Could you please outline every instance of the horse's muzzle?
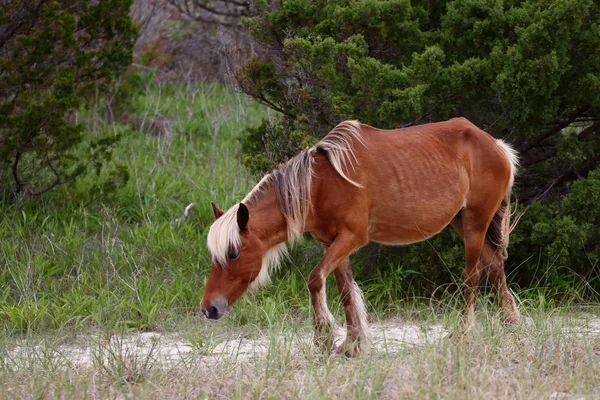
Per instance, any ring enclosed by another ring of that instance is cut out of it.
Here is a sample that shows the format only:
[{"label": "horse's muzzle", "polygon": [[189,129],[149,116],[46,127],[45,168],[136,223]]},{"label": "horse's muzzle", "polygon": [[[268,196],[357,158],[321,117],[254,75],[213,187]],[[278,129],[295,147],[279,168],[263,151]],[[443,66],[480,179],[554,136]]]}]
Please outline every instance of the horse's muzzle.
[{"label": "horse's muzzle", "polygon": [[217,320],[221,318],[225,313],[227,309],[227,302],[224,298],[219,296],[213,300],[207,308],[202,308],[202,313],[208,318]]}]

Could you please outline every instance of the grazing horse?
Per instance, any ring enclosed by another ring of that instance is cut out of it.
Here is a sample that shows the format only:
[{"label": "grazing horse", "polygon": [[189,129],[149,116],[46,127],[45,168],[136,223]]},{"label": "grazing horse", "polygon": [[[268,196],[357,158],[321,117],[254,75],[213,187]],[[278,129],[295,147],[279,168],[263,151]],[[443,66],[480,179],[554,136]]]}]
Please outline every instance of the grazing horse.
[{"label": "grazing horse", "polygon": [[367,344],[367,316],[361,293],[352,276],[349,256],[370,241],[386,244],[409,244],[429,239],[450,224],[458,233],[465,244],[464,297],[466,302],[461,319],[468,330],[474,317],[474,299],[482,268],[486,268],[490,280],[500,299],[505,319],[512,324],[519,320],[519,312],[507,287],[504,266],[510,230],[510,194],[518,161],[516,152],[503,141],[495,139],[463,117],[448,121],[392,130],[382,130],[354,121],[343,121],[313,147],[304,150],[272,173],[265,176],[241,202],[225,212],[212,204],[216,220],[210,229],[207,240],[213,263],[202,300],[202,311],[208,318],[217,319],[248,289],[259,287],[268,281],[270,272],[277,267],[286,251],[285,243],[308,232],[325,247],[325,253],[308,278],[317,341],[329,344],[334,321],[326,303],[325,280],[333,271],[345,313],[348,335],[337,350],[351,356],[357,355]]}]

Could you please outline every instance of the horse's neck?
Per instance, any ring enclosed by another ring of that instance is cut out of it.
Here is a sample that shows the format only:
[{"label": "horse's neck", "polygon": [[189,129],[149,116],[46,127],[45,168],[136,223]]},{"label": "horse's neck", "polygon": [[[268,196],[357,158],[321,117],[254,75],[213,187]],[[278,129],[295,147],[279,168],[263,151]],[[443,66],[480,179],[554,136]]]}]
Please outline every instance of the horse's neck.
[{"label": "horse's neck", "polygon": [[267,243],[269,248],[288,240],[287,225],[285,218],[278,205],[275,190],[270,189],[254,204],[250,206],[250,218],[253,219],[253,226],[260,238]]}]

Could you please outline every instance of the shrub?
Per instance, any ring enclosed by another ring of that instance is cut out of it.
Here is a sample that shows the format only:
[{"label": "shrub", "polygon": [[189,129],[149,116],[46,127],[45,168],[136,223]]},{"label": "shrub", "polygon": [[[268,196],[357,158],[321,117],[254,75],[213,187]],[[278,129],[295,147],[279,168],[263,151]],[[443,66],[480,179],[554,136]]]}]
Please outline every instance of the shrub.
[{"label": "shrub", "polygon": [[[12,179],[12,193],[16,196],[23,194],[39,195],[59,185],[73,182],[80,175],[90,171],[98,174],[111,155],[117,136],[87,140],[85,125],[77,120],[77,111],[86,99],[93,98],[110,86],[112,79],[122,74],[130,63],[137,31],[128,14],[131,0],[84,1],[12,0],[3,3],[0,24],[0,172],[3,180]],[[8,186],[2,188],[6,192]]]},{"label": "shrub", "polygon": [[[490,0],[422,1],[418,0],[316,1],[281,0],[275,7],[256,2],[257,14],[244,22],[253,36],[265,48],[259,57],[249,58],[237,72],[237,82],[243,91],[278,112],[279,116],[246,133],[243,150],[246,165],[255,171],[265,172],[312,142],[295,140],[298,131],[318,140],[343,119],[355,119],[382,128],[392,128],[464,116],[488,132],[513,144],[522,157],[515,193],[523,208],[530,206],[517,229],[510,249],[509,270],[519,265],[518,279],[524,284],[536,281],[542,272],[565,273],[558,265],[568,268],[567,275],[589,276],[594,273],[599,247],[597,201],[600,192],[596,170],[600,162],[600,21],[600,7],[592,0],[562,0],[510,1]],[[421,285],[447,282],[462,265],[442,265],[442,260],[456,259],[454,245],[459,239],[449,234],[414,248],[391,250],[395,261],[382,260],[381,264],[424,271]],[[432,261],[422,259],[432,252],[437,253]],[[432,275],[434,269],[447,272]]]}]

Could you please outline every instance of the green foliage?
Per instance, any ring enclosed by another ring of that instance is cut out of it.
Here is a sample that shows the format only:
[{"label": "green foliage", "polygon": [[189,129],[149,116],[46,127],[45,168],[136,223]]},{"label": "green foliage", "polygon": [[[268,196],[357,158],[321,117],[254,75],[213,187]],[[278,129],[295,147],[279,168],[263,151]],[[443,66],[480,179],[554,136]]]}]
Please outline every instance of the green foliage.
[{"label": "green foliage", "polygon": [[[120,76],[130,63],[137,30],[129,16],[131,0],[85,1],[67,1],[28,0],[3,2],[0,20],[0,118],[0,175],[5,182],[0,189],[6,193],[11,185],[14,196],[23,194],[41,194],[58,185],[72,182],[79,176],[89,171],[99,174],[112,152],[120,135],[109,135],[90,140],[87,135],[86,125],[78,121],[78,112],[84,105],[84,101],[102,93],[110,84],[110,79]],[[99,183],[106,188],[117,181],[126,179],[126,173],[118,166],[108,183]]]},{"label": "green foliage", "polygon": [[[573,283],[587,278],[599,290],[598,273],[599,232],[597,171],[600,155],[600,7],[591,0],[537,0],[533,1],[467,0],[322,1],[282,0],[275,8],[260,8],[257,16],[246,21],[249,30],[266,48],[259,59],[253,57],[237,74],[238,82],[243,91],[280,113],[280,117],[246,133],[243,149],[245,164],[254,171],[265,171],[298,151],[302,146],[292,139],[299,130],[318,140],[343,119],[355,119],[383,129],[464,116],[496,137],[504,138],[518,149],[522,161],[514,192],[526,214],[515,231],[507,268],[523,287],[552,277]],[[407,248],[379,251],[378,261],[394,280],[395,269],[419,271],[410,278],[424,292],[432,292],[437,285],[460,280],[462,265],[459,254],[460,242],[457,237],[447,234],[423,244]],[[365,266],[365,276],[371,276],[375,269]]]},{"label": "green foliage", "polygon": [[[599,144],[595,134],[600,130],[600,124],[594,123],[600,116],[600,38],[597,33],[600,22],[600,12],[595,3],[589,0],[566,1],[560,0],[525,2],[492,0],[432,2],[408,1],[283,1],[277,8],[263,12],[246,23],[255,38],[270,46],[266,56],[251,59],[238,72],[238,83],[243,90],[282,114],[285,135],[300,129],[319,139],[336,123],[344,119],[357,119],[375,126],[387,128],[444,119],[455,116],[465,116],[497,137],[507,137],[521,152],[524,169],[520,182],[522,194],[529,201],[548,188],[538,186],[540,176],[549,180],[564,175],[560,185],[553,186],[550,194],[564,194],[569,182],[586,173],[598,163]],[[587,152],[588,156],[574,159],[562,149],[563,130],[574,124],[581,128],[571,137],[570,150],[577,152]]]},{"label": "green foliage", "polygon": [[244,164],[250,171],[258,173],[271,170],[277,167],[278,161],[291,158],[301,149],[309,147],[316,144],[317,140],[306,132],[298,131],[293,131],[288,134],[276,120],[265,118],[259,126],[255,127],[250,127],[245,130],[245,135],[241,137],[243,158],[242,159]]},{"label": "green foliage", "polygon": [[[573,184],[571,191],[560,205],[532,204],[524,215],[513,235],[513,253],[523,259],[524,264],[514,277],[524,284],[556,279],[565,279],[569,284],[585,285],[587,290],[597,290],[600,286],[599,277],[600,255],[600,212],[597,201],[600,197],[600,169],[590,173],[587,179],[580,179]],[[527,262],[531,257],[533,262]],[[524,279],[518,276],[523,275]]]},{"label": "green foliage", "polygon": [[[252,189],[253,180],[239,165],[237,137],[246,125],[258,125],[266,110],[244,96],[216,85],[197,85],[179,86],[155,82],[152,73],[133,71],[123,79],[127,90],[123,100],[131,114],[150,121],[161,117],[174,121],[170,135],[158,136],[130,123],[109,123],[103,117],[103,104],[82,111],[81,119],[91,125],[98,123],[98,137],[120,132],[124,135],[113,155],[114,161],[125,166],[131,177],[121,189],[105,196],[94,175],[83,176],[70,187],[60,186],[45,194],[43,202],[25,198],[18,202],[0,201],[0,332],[6,335],[39,332],[67,327],[71,330],[93,327],[118,331],[141,330],[167,330],[176,323],[190,319],[196,324],[200,301],[210,265],[206,241],[207,231],[214,219],[210,206],[210,200],[225,208]],[[259,297],[257,302],[246,301],[247,310],[237,315],[257,314],[262,301]],[[184,208],[194,202],[186,221],[182,221]]]}]

